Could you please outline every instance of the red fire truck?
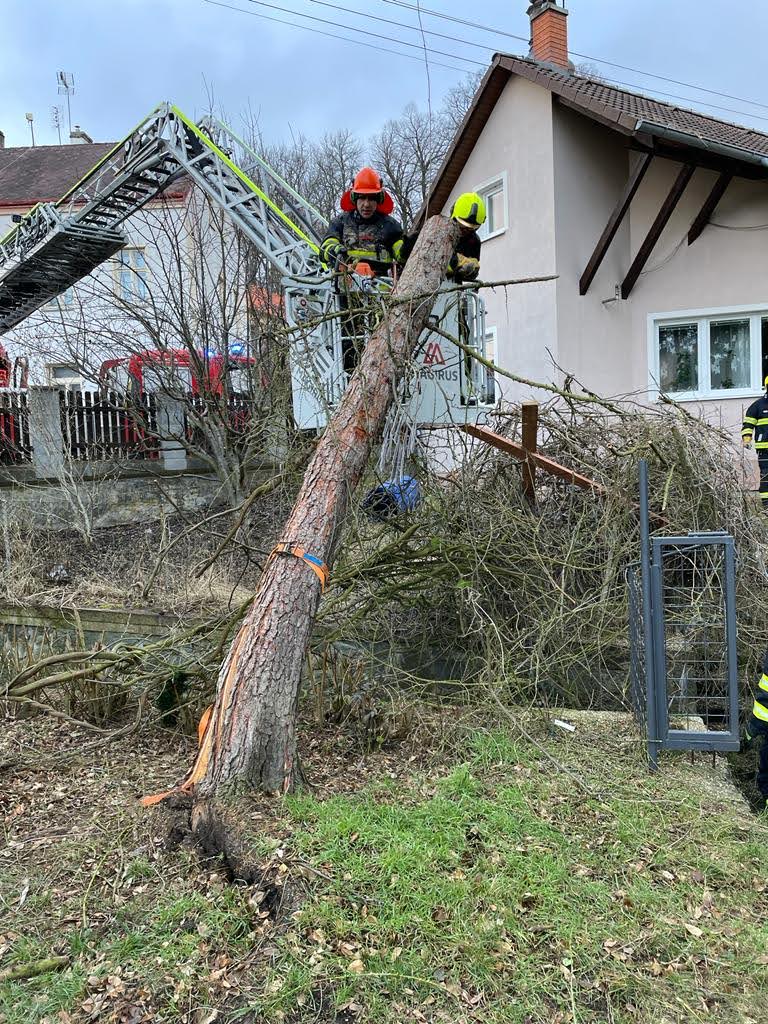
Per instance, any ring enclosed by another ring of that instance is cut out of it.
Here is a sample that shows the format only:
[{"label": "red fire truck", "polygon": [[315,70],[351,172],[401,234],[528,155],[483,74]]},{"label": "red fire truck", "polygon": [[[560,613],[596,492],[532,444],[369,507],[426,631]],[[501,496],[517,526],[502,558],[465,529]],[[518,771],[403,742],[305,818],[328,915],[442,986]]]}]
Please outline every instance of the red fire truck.
[{"label": "red fire truck", "polygon": [[243,396],[250,394],[249,373],[255,362],[252,358],[241,355],[233,355],[193,353],[184,349],[147,350],[104,361],[99,370],[99,383],[102,388],[130,394],[135,398],[156,390],[179,390],[179,396],[223,395],[225,390],[225,374],[229,394]]}]

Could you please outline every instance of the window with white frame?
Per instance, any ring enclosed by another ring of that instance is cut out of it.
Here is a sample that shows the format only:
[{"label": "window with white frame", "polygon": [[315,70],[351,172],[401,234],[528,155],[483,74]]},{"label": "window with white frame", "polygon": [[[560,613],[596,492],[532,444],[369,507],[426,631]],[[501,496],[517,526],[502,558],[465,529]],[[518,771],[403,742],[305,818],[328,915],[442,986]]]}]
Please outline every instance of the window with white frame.
[{"label": "window with white frame", "polygon": [[502,233],[507,228],[507,176],[505,172],[495,178],[477,187],[476,191],[483,198],[486,208],[486,222],[477,232],[482,241]]},{"label": "window with white frame", "polygon": [[75,366],[70,364],[51,364],[47,366],[48,372],[48,376],[51,384],[63,387],[78,387],[82,385],[83,379],[79,369]]},{"label": "window with white frame", "polygon": [[694,311],[673,315],[654,315],[649,318],[649,363],[651,392],[686,399],[726,397],[745,397],[763,389],[763,380],[768,368],[768,306]]},{"label": "window with white frame", "polygon": [[115,258],[115,293],[125,302],[146,300],[149,294],[147,284],[147,266],[144,248],[140,247],[127,246],[120,251]]},{"label": "window with white frame", "polygon": [[[485,403],[491,404],[495,403],[497,395],[495,372],[487,366],[483,365],[483,384],[481,400]],[[497,363],[497,331],[495,327],[488,327],[485,332],[484,353],[486,359],[493,363]]]}]

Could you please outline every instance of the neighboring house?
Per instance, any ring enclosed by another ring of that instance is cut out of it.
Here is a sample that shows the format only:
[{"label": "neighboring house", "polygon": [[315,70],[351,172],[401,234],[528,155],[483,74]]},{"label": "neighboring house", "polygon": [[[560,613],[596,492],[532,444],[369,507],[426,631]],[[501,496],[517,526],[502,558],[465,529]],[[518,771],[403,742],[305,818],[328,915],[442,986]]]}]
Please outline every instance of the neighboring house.
[{"label": "neighboring house", "polygon": [[[182,178],[159,198],[129,218],[123,226],[129,243],[116,255],[0,339],[12,357],[29,356],[32,384],[96,387],[100,363],[135,350],[158,348],[158,341],[170,347],[184,344],[179,338],[194,338],[201,349],[219,345],[222,337],[247,337],[246,260],[233,230],[219,210],[211,211],[197,189]],[[84,143],[55,146],[4,148],[0,132],[0,238],[13,226],[13,220],[40,202],[55,202],[114,148],[115,143]]]},{"label": "neighboring house", "polygon": [[[496,54],[452,143],[421,214],[447,212],[458,193],[475,189],[485,195],[489,210],[482,255],[482,279],[488,281],[557,274],[557,281],[486,292],[488,336],[500,364],[525,377],[550,382],[572,372],[585,386],[605,395],[632,394],[653,402],[661,390],[737,433],[745,406],[762,391],[768,363],[768,135],[576,74],[567,57],[567,11],[553,0],[534,0],[530,7],[532,39],[529,59]],[[498,379],[507,397],[518,397],[521,391]]]}]

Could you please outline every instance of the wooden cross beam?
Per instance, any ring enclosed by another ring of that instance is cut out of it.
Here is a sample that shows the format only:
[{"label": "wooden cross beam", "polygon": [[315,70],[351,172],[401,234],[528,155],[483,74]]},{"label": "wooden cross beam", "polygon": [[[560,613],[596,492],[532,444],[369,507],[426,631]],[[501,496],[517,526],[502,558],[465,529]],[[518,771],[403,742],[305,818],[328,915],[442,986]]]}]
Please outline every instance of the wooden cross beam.
[{"label": "wooden cross beam", "polygon": [[685,164],[681,169],[638,251],[622,284],[621,294],[623,299],[628,298],[657,242],[667,224],[696,168],[694,164]]},{"label": "wooden cross beam", "polygon": [[614,209],[611,214],[580,279],[579,287],[580,295],[586,294],[613,240],[653,158],[653,153],[648,152],[643,154],[629,177]]},{"label": "wooden cross beam", "polygon": [[523,446],[486,428],[473,424],[467,423],[462,425],[464,430],[471,435],[498,449],[511,455],[528,465],[532,464],[537,468],[577,486],[585,490],[590,490],[597,494],[606,494],[605,488],[597,482],[534,451],[528,450]]},{"label": "wooden cross beam", "polygon": [[724,171],[720,174],[697,216],[693,222],[688,234],[688,245],[692,245],[699,237],[708,223],[714,211],[725,192],[733,177],[732,173]]}]

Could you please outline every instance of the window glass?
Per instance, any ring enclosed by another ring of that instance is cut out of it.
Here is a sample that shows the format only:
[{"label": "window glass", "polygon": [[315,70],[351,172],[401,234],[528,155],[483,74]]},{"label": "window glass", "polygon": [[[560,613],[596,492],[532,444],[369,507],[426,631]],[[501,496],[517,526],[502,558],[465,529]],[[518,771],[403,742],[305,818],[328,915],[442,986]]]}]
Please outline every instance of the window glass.
[{"label": "window glass", "polygon": [[46,308],[72,307],[74,300],[74,287],[70,287],[63,292],[49,300],[45,305]]},{"label": "window glass", "polygon": [[149,295],[146,280],[147,276],[147,265],[143,249],[131,247],[126,247],[118,253],[117,292],[122,299],[127,302],[134,300],[145,300]]},{"label": "window glass", "polygon": [[80,377],[77,367],[50,367],[51,376],[54,381],[63,381],[70,380],[74,377]]},{"label": "window glass", "polygon": [[55,382],[66,382],[81,381],[81,376],[76,366],[69,365],[54,365],[50,367],[51,378]]},{"label": "window glass", "polygon": [[[483,365],[483,390],[482,401],[486,403],[494,403],[496,400],[496,384],[494,371],[488,367]],[[496,363],[496,335],[495,330],[486,332],[485,343],[485,357],[491,362]]]},{"label": "window glass", "polygon": [[710,322],[710,386],[712,390],[722,390],[736,388],[749,388],[751,373],[750,358],[750,325],[749,318],[739,320],[715,321]]},{"label": "window glass", "polygon": [[695,391],[699,388],[698,371],[698,325],[695,323],[660,326],[658,332],[659,360],[659,386],[662,392],[669,393]]}]

